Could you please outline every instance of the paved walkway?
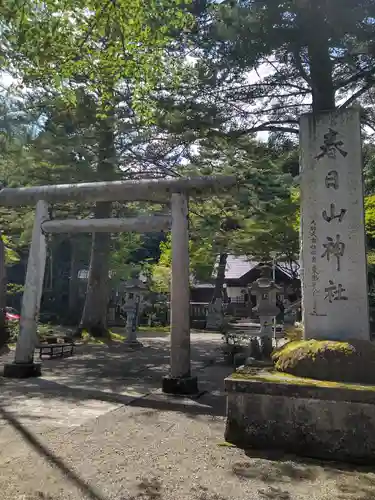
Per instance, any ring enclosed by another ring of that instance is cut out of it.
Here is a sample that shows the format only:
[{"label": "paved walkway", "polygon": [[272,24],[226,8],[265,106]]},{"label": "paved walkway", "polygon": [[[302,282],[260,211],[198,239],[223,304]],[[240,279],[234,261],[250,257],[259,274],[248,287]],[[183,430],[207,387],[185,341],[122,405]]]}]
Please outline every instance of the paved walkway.
[{"label": "paved walkway", "polygon": [[326,500],[369,500],[375,498],[375,474],[369,469],[354,470],[327,463],[300,461],[290,457],[247,454],[223,443],[225,400],[222,390],[224,377],[232,371],[228,367],[211,361],[218,358],[220,336],[213,334],[192,335],[193,368],[199,377],[201,390],[208,391],[197,399],[165,397],[160,390],[161,378],[168,368],[168,338],[142,338],[145,346],[141,351],[129,352],[120,343],[112,346],[83,346],[73,358],[44,362],[43,378],[23,381],[0,379],[0,499],[7,500],[260,500],[268,499],[291,500],[313,499]]}]

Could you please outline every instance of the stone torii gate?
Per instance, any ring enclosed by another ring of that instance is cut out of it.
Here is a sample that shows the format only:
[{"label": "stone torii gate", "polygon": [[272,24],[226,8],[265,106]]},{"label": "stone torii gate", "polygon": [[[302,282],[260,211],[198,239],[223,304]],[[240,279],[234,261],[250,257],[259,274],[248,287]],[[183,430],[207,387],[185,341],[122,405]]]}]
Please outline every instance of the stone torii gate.
[{"label": "stone torii gate", "polygon": [[[34,363],[34,353],[37,342],[37,324],[42,293],[46,258],[46,244],[45,233],[93,232],[156,231],[171,228],[172,238],[171,328],[170,373],[163,378],[163,391],[172,394],[189,394],[198,392],[197,378],[191,375],[190,342],[190,307],[188,231],[188,195],[210,196],[215,192],[233,188],[237,182],[235,176],[198,177],[130,181],[100,182],[16,188],[3,188],[0,192],[0,205],[10,207],[30,205],[36,205],[36,211],[21,310],[20,331],[17,342],[14,362],[5,366],[4,377],[23,378],[41,375],[41,365]],[[171,217],[162,215],[144,216],[136,218],[116,219],[50,220],[48,207],[49,203],[59,203],[68,201],[85,202],[120,201],[146,201],[160,203],[171,203]]]}]

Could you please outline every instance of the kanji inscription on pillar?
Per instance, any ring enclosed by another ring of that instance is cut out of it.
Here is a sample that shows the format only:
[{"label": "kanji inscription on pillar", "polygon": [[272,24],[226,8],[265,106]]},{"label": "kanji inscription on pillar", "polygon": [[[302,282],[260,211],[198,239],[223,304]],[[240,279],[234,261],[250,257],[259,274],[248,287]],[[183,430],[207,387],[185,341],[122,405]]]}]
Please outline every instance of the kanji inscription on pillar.
[{"label": "kanji inscription on pillar", "polygon": [[342,340],[349,339],[369,339],[369,322],[363,196],[362,159],[359,112],[355,109],[346,109],[318,115],[305,115],[301,117],[300,128],[301,172],[301,259],[305,337],[309,338]]}]

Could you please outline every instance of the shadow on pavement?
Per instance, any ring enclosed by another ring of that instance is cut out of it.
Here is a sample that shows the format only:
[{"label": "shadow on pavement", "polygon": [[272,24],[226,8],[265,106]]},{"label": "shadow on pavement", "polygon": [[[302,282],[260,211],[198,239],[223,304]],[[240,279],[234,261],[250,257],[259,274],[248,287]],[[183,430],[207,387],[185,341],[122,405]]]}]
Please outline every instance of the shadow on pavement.
[{"label": "shadow on pavement", "polygon": [[8,403],[23,397],[32,398],[50,399],[54,398],[80,404],[81,401],[94,400],[121,405],[129,405],[157,410],[182,412],[193,417],[200,415],[225,416],[225,398],[223,394],[224,378],[232,372],[231,367],[214,366],[213,360],[218,357],[218,343],[216,339],[209,341],[200,339],[192,343],[192,372],[198,375],[201,390],[207,392],[201,398],[194,400],[187,398],[173,398],[159,394],[163,377],[169,370],[169,343],[167,339],[150,339],[142,349],[129,351],[124,344],[83,346],[73,357],[56,360],[43,361],[43,378],[19,381],[8,381],[3,384],[0,396],[1,403],[6,407]]},{"label": "shadow on pavement", "polygon": [[271,450],[267,451],[253,450],[246,450],[246,456],[252,461],[244,461],[233,463],[232,472],[238,479],[247,480],[261,479],[268,487],[259,491],[261,498],[287,500],[291,498],[289,491],[284,491],[280,484],[293,485],[298,483],[319,481],[324,470],[324,480],[334,479],[340,500],[370,500],[375,498],[375,482],[374,467],[361,465],[349,464],[298,457],[294,455],[289,455],[279,451]]},{"label": "shadow on pavement", "polygon": [[15,429],[18,433],[31,447],[34,451],[52,465],[58,468],[67,480],[74,484],[82,493],[92,500],[106,500],[104,496],[98,491],[81,478],[64,463],[61,459],[56,456],[42,444],[38,438],[33,434],[14,417],[11,413],[0,407],[0,416]]},{"label": "shadow on pavement", "polygon": [[[141,396],[134,397],[117,393],[103,391],[95,389],[70,387],[54,381],[40,379],[32,382],[26,381],[21,385],[15,387],[11,387],[8,394],[3,390],[1,396],[4,405],[9,398],[9,401],[16,399],[18,394],[21,396],[27,392],[27,397],[31,398],[35,397],[43,399],[51,398],[64,400],[68,400],[79,403],[85,400],[96,400],[116,404],[142,408],[147,408],[162,411],[172,411],[185,413],[193,418],[197,415],[225,416],[225,398],[222,394],[218,395],[207,393],[196,399],[191,398],[173,397],[164,395],[160,392],[149,392]],[[136,388],[132,384],[132,389]]]}]

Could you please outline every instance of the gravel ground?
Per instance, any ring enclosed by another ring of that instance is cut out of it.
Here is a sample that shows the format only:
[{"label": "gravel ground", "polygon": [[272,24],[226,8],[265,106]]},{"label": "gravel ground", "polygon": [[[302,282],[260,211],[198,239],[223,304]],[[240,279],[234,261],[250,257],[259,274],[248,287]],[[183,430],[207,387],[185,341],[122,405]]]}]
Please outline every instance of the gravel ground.
[{"label": "gravel ground", "polygon": [[199,376],[201,388],[209,391],[196,400],[165,397],[160,390],[160,380],[168,365],[168,338],[144,339],[145,348],[132,354],[119,346],[86,346],[74,357],[66,360],[44,362],[43,378],[26,381],[1,380],[0,401],[0,487],[2,500],[260,500],[266,499],[293,500],[369,500],[375,498],[375,475],[371,469],[350,469],[336,464],[311,461],[298,461],[295,457],[246,453],[223,443],[225,400],[222,391],[223,379],[231,370],[220,364],[211,364],[209,360],[216,357],[220,336],[204,334],[192,336],[193,365]]}]

